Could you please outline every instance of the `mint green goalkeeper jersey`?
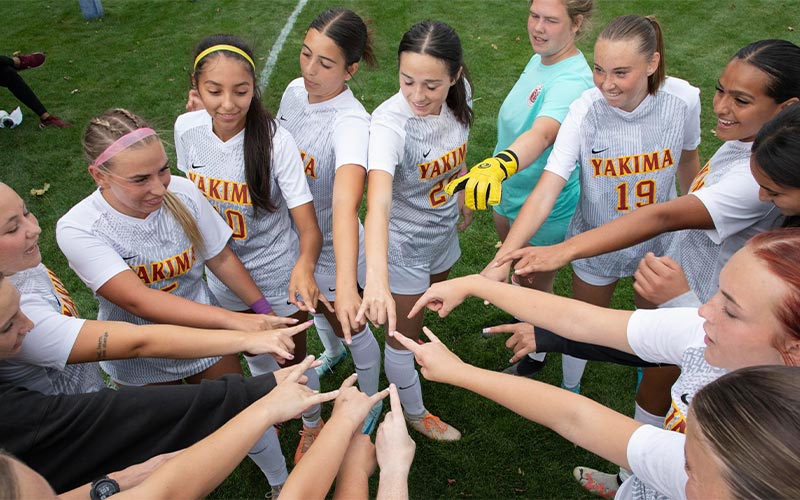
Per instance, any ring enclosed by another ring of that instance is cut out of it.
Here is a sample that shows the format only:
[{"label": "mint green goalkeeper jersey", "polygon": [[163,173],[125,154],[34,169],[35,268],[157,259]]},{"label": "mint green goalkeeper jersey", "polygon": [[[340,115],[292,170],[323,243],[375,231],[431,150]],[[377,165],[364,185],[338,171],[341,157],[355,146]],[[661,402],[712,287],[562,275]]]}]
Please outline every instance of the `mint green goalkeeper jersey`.
[{"label": "mint green goalkeeper jersey", "polygon": [[[584,56],[580,53],[551,65],[543,65],[538,53],[531,58],[520,77],[503,102],[498,115],[498,139],[494,154],[506,149],[523,133],[530,129],[534,121],[540,117],[549,117],[561,123],[567,114],[570,104],[586,90],[593,86],[592,73]],[[539,158],[503,183],[501,201],[494,211],[514,222],[520,209],[540,178],[553,146],[546,149]],[[580,192],[578,174],[574,171],[559,197],[550,215],[531,240],[532,244],[541,246],[555,244],[564,240],[567,227],[576,207]]]}]

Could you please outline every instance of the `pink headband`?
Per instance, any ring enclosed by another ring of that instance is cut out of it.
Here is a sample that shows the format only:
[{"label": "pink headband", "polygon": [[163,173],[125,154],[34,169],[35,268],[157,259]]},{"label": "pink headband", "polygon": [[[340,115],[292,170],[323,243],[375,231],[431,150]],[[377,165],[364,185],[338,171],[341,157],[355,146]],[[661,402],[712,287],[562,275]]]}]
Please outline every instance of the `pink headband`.
[{"label": "pink headband", "polygon": [[157,134],[152,128],[141,128],[132,131],[124,135],[115,141],[107,148],[102,152],[92,164],[92,166],[99,167],[116,155],[120,152],[128,148],[132,145],[148,137]]}]

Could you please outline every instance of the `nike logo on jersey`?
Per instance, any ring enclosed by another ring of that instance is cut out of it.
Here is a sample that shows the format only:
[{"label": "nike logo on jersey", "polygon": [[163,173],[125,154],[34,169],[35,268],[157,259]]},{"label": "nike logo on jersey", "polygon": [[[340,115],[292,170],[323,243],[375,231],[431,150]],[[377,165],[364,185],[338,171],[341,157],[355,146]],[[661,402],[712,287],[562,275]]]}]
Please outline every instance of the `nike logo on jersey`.
[{"label": "nike logo on jersey", "polygon": [[431,153],[431,149],[429,149],[425,154],[424,152],[423,157],[426,158],[427,158],[430,153]]},{"label": "nike logo on jersey", "polygon": [[690,403],[689,398],[688,400],[689,393],[685,393],[680,396],[681,401],[688,406]]},{"label": "nike logo on jersey", "polygon": [[598,154],[603,152],[609,149],[608,147],[604,149],[597,150],[593,148],[591,149],[591,153],[594,154]]},{"label": "nike logo on jersey", "polygon": [[282,121],[289,121],[281,114],[279,119]]},{"label": "nike logo on jersey", "polygon": [[334,287],[328,287],[328,290],[331,292],[335,292],[336,290],[336,288]]},{"label": "nike logo on jersey", "polygon": [[205,165],[196,165],[192,163],[191,167],[192,169],[196,169],[205,168]]},{"label": "nike logo on jersey", "polygon": [[128,261],[126,260],[130,260],[136,257],[136,255],[131,255],[133,256],[126,257],[122,257],[122,259]]}]

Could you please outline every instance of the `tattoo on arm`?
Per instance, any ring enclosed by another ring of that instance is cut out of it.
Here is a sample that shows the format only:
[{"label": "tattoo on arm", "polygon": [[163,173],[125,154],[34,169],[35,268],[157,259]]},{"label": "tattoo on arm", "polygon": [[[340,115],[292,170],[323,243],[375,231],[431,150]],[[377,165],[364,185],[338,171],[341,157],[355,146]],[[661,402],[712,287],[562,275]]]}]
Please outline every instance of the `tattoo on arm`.
[{"label": "tattoo on arm", "polygon": [[107,348],[108,336],[109,336],[108,332],[104,332],[101,336],[98,337],[96,353],[97,359],[99,361],[105,360],[107,357]]}]

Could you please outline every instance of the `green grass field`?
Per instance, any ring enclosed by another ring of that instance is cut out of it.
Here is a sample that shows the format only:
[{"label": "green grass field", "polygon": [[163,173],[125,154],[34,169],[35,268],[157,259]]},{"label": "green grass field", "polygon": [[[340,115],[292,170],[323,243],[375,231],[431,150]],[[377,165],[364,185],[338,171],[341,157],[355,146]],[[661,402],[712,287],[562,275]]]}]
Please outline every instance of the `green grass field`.
[{"label": "green grass field", "polygon": [[[6,21],[1,53],[47,51],[47,65],[22,74],[51,112],[76,124],[72,129],[39,131],[36,118],[25,108],[26,120],[17,130],[0,130],[0,179],[22,195],[43,226],[41,245],[44,260],[67,284],[85,317],[95,317],[97,303],[69,268],[54,242],[54,226],[60,216],[94,189],[81,153],[80,138],[88,119],[111,107],[125,107],[149,119],[169,145],[175,118],[183,112],[193,46],[205,35],[223,32],[241,35],[255,47],[260,71],[296,0],[249,1],[219,0],[103,0],[106,16],[101,20],[83,21],[77,1],[0,0]],[[448,21],[460,34],[473,81],[476,121],[471,133],[468,160],[470,166],[491,153],[494,146],[496,111],[532,54],[526,31],[527,2],[520,0],[393,1],[365,0],[333,2],[312,0],[304,8],[281,53],[264,95],[267,106],[275,111],[285,85],[299,74],[297,57],[305,28],[321,10],[341,4],[370,19],[375,30],[379,69],[358,71],[352,88],[370,111],[397,90],[396,48],[403,32],[413,23],[427,18]],[[418,449],[409,480],[412,498],[589,498],[571,478],[571,469],[578,464],[611,469],[609,464],[552,433],[468,392],[439,384],[423,383],[427,408],[459,428],[465,436],[459,443],[432,443],[414,434]],[[762,38],[786,38],[798,44],[798,2],[775,0],[738,2],[725,0],[663,2],[655,0],[598,0],[593,27],[578,44],[590,61],[596,33],[613,17],[626,13],[655,14],[665,28],[667,71],[700,87],[703,105],[701,159],[704,163],[721,144],[711,133],[714,121],[711,104],[714,84],[727,60],[743,45]],[[473,364],[494,370],[504,368],[510,355],[500,338],[482,339],[480,328],[508,320],[507,314],[472,298],[444,320],[431,314],[426,322],[452,350]],[[635,372],[631,368],[590,363],[583,380],[583,394],[620,411],[632,413]],[[460,236],[463,256],[453,269],[452,276],[479,272],[494,254],[497,238],[489,213],[477,213],[473,225]],[[247,461],[211,496],[215,498],[261,498],[268,486],[254,465]],[[284,425],[281,437],[286,456],[292,457],[300,424],[296,421]],[[540,379],[557,385],[562,377],[558,356],[552,356]],[[323,379],[323,389],[334,389],[354,368],[349,358],[332,377]],[[613,307],[632,308],[630,281],[621,282]],[[558,294],[569,295],[569,272],[562,270],[556,284]],[[12,110],[18,104],[8,92],[0,92],[0,109]],[[51,184],[44,196],[32,196],[30,189]],[[311,352],[320,352],[319,342],[312,333]]]}]

